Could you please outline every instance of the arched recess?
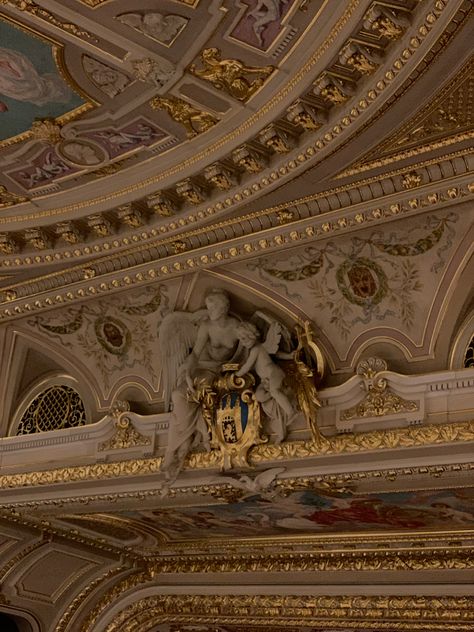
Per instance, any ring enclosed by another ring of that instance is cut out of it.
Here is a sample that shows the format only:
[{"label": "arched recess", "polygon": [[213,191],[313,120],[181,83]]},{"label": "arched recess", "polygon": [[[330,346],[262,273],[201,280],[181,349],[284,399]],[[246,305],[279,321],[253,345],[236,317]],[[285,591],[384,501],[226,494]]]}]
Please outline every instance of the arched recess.
[{"label": "arched recess", "polygon": [[474,349],[474,308],[464,320],[455,334],[455,338],[451,347],[449,367],[452,369],[459,369],[466,368],[466,364],[468,364],[470,369],[473,366],[472,361]]},{"label": "arched recess", "polygon": [[61,373],[54,373],[34,383],[21,400],[13,415],[8,430],[8,436],[15,436],[22,421],[29,408],[36,398],[58,387],[65,387],[78,398],[78,403],[85,409],[85,422],[90,422],[92,415],[92,411],[89,404],[82,398],[80,390],[83,390],[80,383],[69,375]]},{"label": "arched recess", "polygon": [[85,405],[88,423],[92,423],[100,419],[104,410],[99,394],[95,386],[92,374],[85,368],[70,360],[63,350],[58,350],[33,333],[11,328],[3,341],[4,375],[0,387],[0,436],[7,435],[13,419],[18,419],[19,411],[24,410],[33,397],[49,384],[58,383],[58,379],[68,379],[70,384],[78,393]]},{"label": "arched recess", "polygon": [[110,394],[111,401],[124,400],[129,402],[132,410],[137,413],[142,415],[151,414],[155,412],[157,402],[161,402],[163,398],[157,398],[155,393],[151,389],[147,382],[135,377],[132,381],[123,379],[115,385]]},{"label": "arched recess", "polygon": [[11,608],[12,607],[2,605],[0,612],[0,628],[1,632],[41,632],[41,628],[37,620],[29,613]]}]

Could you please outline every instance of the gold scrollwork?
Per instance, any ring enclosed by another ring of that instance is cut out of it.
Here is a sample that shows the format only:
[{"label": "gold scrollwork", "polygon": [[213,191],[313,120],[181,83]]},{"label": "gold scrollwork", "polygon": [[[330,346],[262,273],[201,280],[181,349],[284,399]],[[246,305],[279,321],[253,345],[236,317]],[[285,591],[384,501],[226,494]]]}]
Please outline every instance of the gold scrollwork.
[{"label": "gold scrollwork", "polygon": [[[266,463],[294,458],[309,458],[323,454],[328,455],[412,447],[474,441],[474,420],[463,422],[417,426],[387,430],[375,430],[367,432],[343,434],[328,438],[322,444],[312,441],[295,441],[278,444],[267,444],[254,447],[249,455],[250,464]],[[48,470],[0,475],[0,487],[8,489],[97,479],[104,480],[128,476],[140,471],[142,475],[157,474],[161,466],[161,458],[144,458],[59,468]],[[185,467],[192,469],[219,467],[220,458],[215,450],[210,453],[192,453],[187,460]]]},{"label": "gold scrollwork", "polygon": [[378,373],[387,370],[386,363],[377,358],[370,358],[360,362],[357,368],[357,373],[363,377],[365,387],[367,392],[363,400],[356,405],[340,413],[340,420],[345,421],[358,418],[377,417],[406,412],[413,412],[419,410],[419,406],[418,402],[406,400],[396,394],[389,388],[387,379]]},{"label": "gold scrollwork", "polygon": [[9,207],[29,201],[28,198],[12,192],[8,191],[4,185],[0,185],[0,208],[4,208]]},{"label": "gold scrollwork", "polygon": [[170,95],[167,97],[156,96],[150,102],[150,106],[155,110],[160,109],[166,111],[173,120],[183,125],[189,139],[199,134],[207,131],[218,122],[218,119],[208,112],[199,110],[184,100]]},{"label": "gold scrollwork", "polygon": [[104,442],[99,445],[99,451],[118,450],[133,447],[151,445],[151,439],[142,435],[142,434],[137,431],[129,417],[123,416],[115,421],[116,430],[113,436],[108,441]]},{"label": "gold scrollwork", "polygon": [[[471,632],[474,619],[474,600],[472,596],[441,597],[431,596],[358,596],[346,595],[324,596],[260,595],[155,595],[140,599],[120,611],[106,628],[104,632],[114,632],[125,629],[147,632],[159,623],[171,620],[176,623],[203,624],[215,624],[220,621],[240,625],[280,625],[284,627],[302,625],[320,630],[342,626],[357,629],[438,632]],[[115,586],[104,595],[96,608],[91,612],[81,628],[86,632],[93,630],[97,620],[122,592],[149,580],[153,573],[151,567],[149,573],[144,572],[128,578]]]},{"label": "gold scrollwork", "polygon": [[59,20],[54,14],[40,6],[32,0],[0,0],[0,5],[8,5],[22,12],[28,13],[32,16],[39,18],[48,22],[54,26],[77,37],[89,39],[93,41],[97,41],[95,37],[90,33],[82,29],[75,24]]}]

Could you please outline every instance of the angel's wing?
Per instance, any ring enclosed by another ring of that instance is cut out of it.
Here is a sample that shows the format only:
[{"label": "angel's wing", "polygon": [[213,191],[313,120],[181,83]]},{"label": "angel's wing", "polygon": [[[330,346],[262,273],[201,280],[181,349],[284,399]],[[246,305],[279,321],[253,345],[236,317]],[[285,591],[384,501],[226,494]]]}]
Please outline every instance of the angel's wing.
[{"label": "angel's wing", "polygon": [[273,354],[277,353],[280,344],[281,336],[281,327],[278,322],[274,321],[270,325],[267,331],[266,337],[263,345],[268,353]]},{"label": "angel's wing", "polygon": [[177,30],[181,28],[186,24],[188,20],[187,19],[177,15],[167,15],[164,19],[166,26],[173,28]]},{"label": "angel's wing", "polygon": [[[265,347],[269,353],[275,353],[280,349],[281,351],[290,352],[292,349],[291,335],[286,326],[277,320],[274,316],[263,310],[256,310],[250,319],[250,321],[256,325],[259,330],[263,332],[265,339]],[[276,349],[273,351],[269,349],[275,347],[276,331],[280,336]],[[266,342],[267,338],[269,338],[268,349]]]},{"label": "angel's wing", "polygon": [[142,22],[142,16],[137,13],[126,13],[118,16],[117,15],[117,19],[121,22],[133,28],[140,29]]},{"label": "angel's wing", "polygon": [[286,468],[271,468],[261,473],[256,476],[255,481],[258,485],[258,489],[265,490],[278,476],[280,474],[284,472]]},{"label": "angel's wing", "polygon": [[200,323],[207,314],[206,310],[200,310],[194,313],[182,312],[173,312],[165,316],[160,324],[159,333],[159,344],[161,355],[165,401],[165,411],[169,410],[171,394],[176,385],[180,368],[194,346],[196,339]]}]

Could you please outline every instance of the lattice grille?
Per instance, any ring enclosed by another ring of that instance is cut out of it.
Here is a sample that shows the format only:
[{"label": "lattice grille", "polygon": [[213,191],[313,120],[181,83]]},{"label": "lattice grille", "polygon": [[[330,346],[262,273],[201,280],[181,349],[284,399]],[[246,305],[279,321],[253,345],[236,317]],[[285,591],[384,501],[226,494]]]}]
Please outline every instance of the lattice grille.
[{"label": "lattice grille", "polygon": [[85,409],[82,401],[77,392],[67,386],[53,386],[40,393],[32,402],[23,415],[17,431],[17,435],[29,434],[80,426],[86,423]]},{"label": "lattice grille", "polygon": [[474,336],[473,336],[466,350],[464,358],[464,367],[467,368],[474,368]]}]

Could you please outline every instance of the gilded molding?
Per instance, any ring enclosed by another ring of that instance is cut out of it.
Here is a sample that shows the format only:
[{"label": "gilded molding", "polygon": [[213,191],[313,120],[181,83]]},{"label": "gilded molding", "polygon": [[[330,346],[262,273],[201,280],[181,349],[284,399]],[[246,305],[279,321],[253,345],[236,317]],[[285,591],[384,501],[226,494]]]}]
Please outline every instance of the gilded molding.
[{"label": "gilded molding", "polygon": [[97,41],[93,35],[87,31],[83,30],[75,24],[61,21],[52,13],[42,7],[32,0],[1,0],[0,4],[6,5],[18,10],[26,13],[33,17],[38,18],[76,37],[89,39],[93,41]]},{"label": "gilded molding", "polygon": [[3,566],[0,570],[0,582],[3,584],[8,575],[21,561],[27,557],[36,550],[42,547],[45,543],[45,539],[39,538],[24,547]]},{"label": "gilded molding", "polygon": [[[280,248],[310,239],[323,239],[333,234],[372,222],[383,222],[406,213],[410,214],[425,209],[433,210],[446,202],[460,201],[474,194],[474,183],[445,187],[447,180],[443,181],[443,189],[414,197],[408,197],[396,204],[392,203],[363,212],[349,209],[326,214],[324,220],[319,216],[302,219],[280,226],[280,233],[276,233],[271,229],[257,229],[247,236],[236,233],[234,244],[231,237],[223,244],[220,240],[220,228],[238,226],[246,219],[251,222],[264,213],[251,213],[236,220],[231,219],[179,235],[186,246],[184,254],[176,255],[165,250],[166,245],[176,241],[177,235],[169,237],[155,245],[159,252],[159,259],[142,271],[135,272],[130,276],[126,269],[122,270],[120,263],[127,254],[129,265],[135,269],[141,264],[150,265],[143,244],[125,249],[117,253],[117,277],[110,279],[109,274],[104,281],[99,275],[110,270],[110,264],[115,260],[109,255],[93,261],[97,276],[87,288],[81,287],[73,291],[74,284],[84,279],[84,267],[80,264],[68,268],[66,272],[48,274],[29,281],[8,286],[3,290],[15,290],[19,300],[13,308],[8,307],[0,312],[0,321],[58,304],[67,303],[133,285],[139,285],[158,278],[168,277],[203,268],[208,268],[209,264],[218,263],[225,259],[230,261],[254,256],[260,251]],[[204,233],[209,243],[206,254],[199,254],[203,250],[197,246],[193,237]],[[54,261],[53,255],[45,255],[45,261]],[[274,223],[278,222],[277,209],[271,209],[275,214]],[[86,246],[83,253],[90,254],[91,248]],[[42,297],[30,302],[33,297],[41,293]],[[158,232],[152,228],[150,235],[156,236]],[[50,295],[44,298],[44,291],[49,291]],[[34,260],[29,257],[24,260],[30,263]],[[131,262],[131,256],[135,256],[135,262]],[[269,239],[261,238],[268,233]],[[126,238],[127,244],[134,240]],[[242,243],[244,237],[250,241]],[[18,304],[28,298],[28,302]],[[411,192],[404,195],[414,196]]]},{"label": "gilded molding", "polygon": [[[358,629],[439,632],[471,632],[474,619],[474,598],[470,596],[448,597],[416,596],[324,596],[204,595],[156,595],[138,600],[123,610],[104,628],[105,632],[114,632],[125,629],[146,632],[163,622],[201,624],[246,625],[280,625],[284,627],[302,625],[318,630],[341,626]],[[83,632],[92,632],[98,620],[106,614],[107,608],[120,594],[137,586],[140,580],[147,580],[148,576],[144,573],[139,576],[129,578],[106,593],[100,602],[83,623]]]},{"label": "gilded molding", "polygon": [[27,202],[29,200],[26,197],[9,191],[4,185],[0,185],[0,209],[7,208],[19,204]]},{"label": "gilded molding", "polygon": [[116,429],[114,435],[108,440],[100,444],[98,450],[100,451],[119,450],[141,446],[146,446],[151,444],[151,438],[143,436],[142,434],[138,432],[129,418],[124,415],[115,421],[115,425]]},{"label": "gilded molding", "polygon": [[[441,482],[444,476],[474,472],[474,462],[442,465],[434,465],[353,472],[305,477],[279,479],[274,483],[278,493],[284,495],[296,490],[317,489],[324,493],[336,494],[341,493],[351,493],[357,495],[357,484],[368,482],[377,482],[377,491],[401,491],[394,483],[398,481],[404,481],[403,491],[433,489],[432,485],[416,481],[418,477],[428,476],[440,482],[435,489],[441,489],[452,484],[448,480],[444,486]],[[129,500],[163,499],[163,491],[160,486],[158,489],[101,494],[81,495],[80,500],[76,497],[63,497],[56,499],[44,499],[37,501],[24,501],[2,502],[2,509],[37,509],[70,507],[77,504],[82,506],[95,502],[113,502]],[[167,489],[166,497],[172,499],[189,495],[211,497],[224,502],[229,502],[235,499],[235,488],[227,484],[207,484],[180,487],[175,485]],[[413,481],[407,488],[406,479]],[[382,481],[386,484],[381,486]]]},{"label": "gilded molding", "polygon": [[[112,555],[117,558],[122,556],[132,561],[136,560],[138,556],[131,551],[123,547],[118,548],[115,544],[111,544],[102,539],[98,539],[72,529],[67,529],[51,524],[48,520],[42,519],[37,519],[24,514],[18,514],[12,511],[6,511],[3,507],[0,511],[0,518],[7,522],[41,534],[42,539],[31,544],[32,550],[43,545],[46,540],[51,540],[55,538],[68,540],[87,547],[96,551],[105,552]],[[23,551],[17,555],[24,556]]]},{"label": "gilded molding", "polygon": [[[378,100],[379,95],[389,86],[412,56],[416,54],[422,42],[427,36],[447,6],[446,0],[437,0],[431,9],[417,29],[417,35],[410,40],[408,47],[402,50],[399,57],[394,63],[391,70],[387,72],[383,80],[378,82],[352,109],[349,116],[345,116],[322,137],[312,144],[301,154],[303,162],[313,157],[315,153],[334,139],[368,108],[371,102]],[[156,183],[163,178],[176,175],[181,171],[209,155],[246,129],[251,127],[264,114],[289,94],[289,93],[316,63],[321,56],[330,46],[349,19],[351,14],[359,4],[359,0],[353,0],[332,30],[325,43],[318,50],[291,79],[285,87],[270,101],[238,128],[238,132],[232,132],[203,151],[195,153],[191,158],[165,171],[160,171],[159,175],[115,193],[114,197],[137,190],[145,186]],[[110,196],[97,198],[82,203],[46,212],[52,215],[94,205],[109,200]],[[274,172],[276,179],[285,175],[298,166],[299,156],[297,161],[291,160]],[[257,188],[264,190],[275,178],[262,178]],[[242,201],[242,193],[237,193],[228,201],[232,204]],[[213,214],[220,210],[218,202],[212,210]]]},{"label": "gilded molding", "polygon": [[55,628],[55,632],[66,632],[67,630],[71,630],[70,625],[77,612],[88,597],[92,595],[95,590],[113,578],[123,574],[125,572],[129,571],[129,567],[124,565],[117,568],[108,569],[98,577],[88,583],[84,589],[69,603],[67,608],[63,613]]},{"label": "gilded molding", "polygon": [[377,417],[406,412],[411,412],[419,410],[419,403],[415,401],[409,401],[402,398],[392,391],[389,386],[387,380],[382,374],[387,368],[387,363],[379,358],[368,358],[358,363],[357,370],[357,374],[361,375],[366,392],[366,394],[358,404],[348,409],[341,411],[339,420],[344,421],[361,418],[373,417]]},{"label": "gilded molding", "polygon": [[[401,129],[391,135],[354,165],[338,174],[338,178],[358,174],[365,171],[382,166],[441,147],[445,147],[464,140],[472,139],[474,135],[472,128],[472,89],[474,82],[474,58],[471,57],[453,79],[436,94],[430,101],[429,105],[424,107],[405,123]],[[457,90],[466,95],[467,103],[463,101],[459,105],[458,109],[454,109],[451,103]]]},{"label": "gilded molding", "polygon": [[[268,184],[286,174],[298,166],[299,162],[309,159],[319,150],[329,142],[329,138],[339,134],[352,119],[346,116],[339,125],[335,125],[330,133],[325,134],[323,138],[318,139],[313,147],[308,147],[306,151],[298,156],[297,160],[290,160],[286,165],[271,173],[269,178],[263,177],[260,183],[252,184],[252,192],[265,188]],[[394,70],[387,73],[383,82],[384,86],[388,80],[392,81],[399,71],[420,45],[421,41],[429,32],[447,5],[444,0],[438,0],[434,5],[433,10],[426,15],[424,24],[419,29],[419,35],[411,40],[410,44],[411,48],[404,50],[401,56],[394,65]],[[218,202],[212,207],[206,208],[206,214],[211,215],[228,206],[241,201],[248,190],[244,190],[243,195],[239,193],[234,194],[232,198],[227,198],[224,203]],[[354,112],[362,113],[368,106],[371,100],[375,99],[382,88],[372,90],[367,93],[367,99],[362,99],[359,103],[359,107],[351,110],[351,116],[355,116]],[[48,215],[52,217],[68,209],[55,209],[51,211],[44,211],[29,217]],[[78,248],[72,253],[64,253],[65,257],[85,255],[90,248],[86,246],[83,254]],[[53,256],[48,254],[44,258],[46,263],[53,261]],[[113,248],[120,246],[120,242],[115,240]],[[177,272],[183,268],[180,264],[176,264]],[[110,248],[110,244],[104,244],[104,250]],[[21,216],[14,219],[20,221],[24,220]],[[28,263],[29,257],[25,257],[25,263]],[[17,258],[14,265],[17,265],[17,261],[23,262]],[[10,220],[14,218],[4,218]],[[144,239],[141,235],[140,240]]]},{"label": "gilded molding", "polygon": [[324,572],[383,571],[424,571],[467,570],[474,569],[474,554],[470,545],[463,547],[420,547],[404,550],[389,550],[388,544],[386,549],[368,549],[356,551],[343,551],[339,550],[323,551],[312,549],[303,553],[290,551],[279,553],[254,551],[253,545],[250,552],[199,555],[186,553],[175,556],[159,556],[149,563],[156,574],[181,573],[248,573]]},{"label": "gilded molding", "polygon": [[[355,434],[344,434],[328,438],[320,437],[316,442],[310,441],[289,442],[278,445],[262,445],[254,447],[249,455],[250,464],[268,463],[293,458],[313,458],[318,456],[370,451],[401,449],[409,447],[469,442],[474,441],[474,421],[459,423],[408,427],[388,430],[377,430]],[[59,468],[48,470],[0,475],[0,487],[6,489],[47,485],[56,485],[75,481],[94,480],[103,480],[125,476],[129,476],[138,472],[143,475],[160,473],[161,457],[155,457]],[[216,451],[203,453],[191,454],[186,462],[185,469],[203,469],[218,468],[220,463],[220,454]]]}]

